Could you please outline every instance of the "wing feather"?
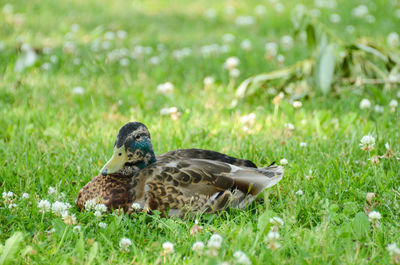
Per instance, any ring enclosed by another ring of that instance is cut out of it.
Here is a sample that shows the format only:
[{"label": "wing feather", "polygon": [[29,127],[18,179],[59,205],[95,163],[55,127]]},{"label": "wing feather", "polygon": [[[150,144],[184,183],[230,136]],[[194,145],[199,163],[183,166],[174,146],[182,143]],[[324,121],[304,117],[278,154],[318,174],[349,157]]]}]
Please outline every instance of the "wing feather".
[{"label": "wing feather", "polygon": [[[177,187],[186,196],[192,196],[198,194],[202,194],[207,196],[211,196],[217,192],[228,190],[238,189],[247,194],[256,195],[265,189],[274,185],[280,181],[284,172],[281,167],[253,168],[237,166],[222,162],[204,159],[182,159],[178,160],[165,162],[156,162],[157,166],[161,175],[166,175],[170,176],[168,182]],[[175,165],[173,170],[168,166]]]}]

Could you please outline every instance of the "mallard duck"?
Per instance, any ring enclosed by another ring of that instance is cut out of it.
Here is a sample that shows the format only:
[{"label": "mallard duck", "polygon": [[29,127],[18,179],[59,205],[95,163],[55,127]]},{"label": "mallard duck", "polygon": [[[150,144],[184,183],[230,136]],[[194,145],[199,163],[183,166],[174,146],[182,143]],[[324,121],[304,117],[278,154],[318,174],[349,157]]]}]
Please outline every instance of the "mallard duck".
[{"label": "mallard duck", "polygon": [[259,168],[251,161],[232,157],[215,151],[196,149],[183,149],[172,151],[156,157],[153,150],[150,134],[146,126],[139,122],[129,122],[119,130],[114,146],[114,151],[112,157],[103,167],[100,174],[83,187],[79,193],[76,203],[79,208],[84,208],[86,201],[95,199],[99,203],[104,203],[110,210],[120,208],[129,213],[139,211],[149,212],[157,210],[164,214],[182,216],[188,213],[211,213],[218,212],[230,207],[242,209],[251,202],[260,192],[278,183],[283,175],[283,167],[271,165],[267,167]]}]

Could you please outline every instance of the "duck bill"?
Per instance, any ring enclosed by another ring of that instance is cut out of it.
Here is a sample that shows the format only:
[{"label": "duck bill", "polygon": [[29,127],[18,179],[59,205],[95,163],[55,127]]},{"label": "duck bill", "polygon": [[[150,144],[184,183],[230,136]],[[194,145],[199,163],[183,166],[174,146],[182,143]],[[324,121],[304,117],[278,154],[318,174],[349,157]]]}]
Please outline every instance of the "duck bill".
[{"label": "duck bill", "polygon": [[114,153],[110,160],[107,162],[101,170],[101,174],[104,176],[108,175],[106,174],[111,174],[119,171],[124,165],[128,160],[128,159],[125,149],[124,151],[124,147],[120,147],[122,148],[116,149],[115,148]]}]

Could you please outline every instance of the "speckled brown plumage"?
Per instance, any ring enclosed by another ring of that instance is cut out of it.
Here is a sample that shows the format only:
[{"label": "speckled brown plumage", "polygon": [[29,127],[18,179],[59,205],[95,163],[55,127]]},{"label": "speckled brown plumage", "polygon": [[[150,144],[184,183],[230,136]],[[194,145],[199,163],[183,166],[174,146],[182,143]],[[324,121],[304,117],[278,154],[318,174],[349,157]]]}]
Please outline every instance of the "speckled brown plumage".
[{"label": "speckled brown plumage", "polygon": [[85,202],[92,199],[96,199],[96,203],[103,203],[110,209],[116,209],[121,208],[126,211],[127,211],[133,202],[130,190],[131,183],[131,179],[119,174],[105,176],[99,175],[94,178],[81,189],[78,195],[76,202],[78,208],[83,209],[85,205]]},{"label": "speckled brown plumage", "polygon": [[[283,171],[282,167],[272,166],[258,169],[253,162],[228,156],[214,151],[197,149],[180,149],[155,157],[150,142],[149,144],[150,135],[144,125],[139,123],[129,123],[129,130],[121,128],[114,147],[115,151],[113,158],[117,160],[124,156],[126,160],[124,165],[118,172],[110,174],[104,174],[107,170],[107,165],[115,162],[110,160],[103,169],[102,174],[96,177],[83,187],[79,194],[76,202],[78,207],[82,209],[87,200],[94,199],[105,204],[110,209],[121,208],[129,213],[138,210],[131,207],[132,203],[140,204],[140,209],[149,212],[156,210],[171,215],[183,216],[188,213],[196,213],[200,212],[209,213],[221,211],[228,207],[243,208],[251,202],[261,191],[278,183],[282,177]],[[137,156],[138,150],[142,153],[141,158]],[[144,140],[139,140],[143,134]],[[126,148],[126,155],[122,154]],[[139,131],[141,136],[136,136]]]}]

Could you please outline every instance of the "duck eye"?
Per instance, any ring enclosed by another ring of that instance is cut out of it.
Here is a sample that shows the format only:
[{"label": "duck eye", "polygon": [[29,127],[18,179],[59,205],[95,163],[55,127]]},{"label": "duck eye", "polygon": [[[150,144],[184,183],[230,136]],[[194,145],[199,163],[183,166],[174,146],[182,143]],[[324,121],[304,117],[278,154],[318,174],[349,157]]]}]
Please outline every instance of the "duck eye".
[{"label": "duck eye", "polygon": [[135,139],[136,137],[136,141],[137,140],[141,138],[141,136],[140,135],[136,135]]},{"label": "duck eye", "polygon": [[122,154],[123,153],[118,153],[118,156],[121,156]]}]

